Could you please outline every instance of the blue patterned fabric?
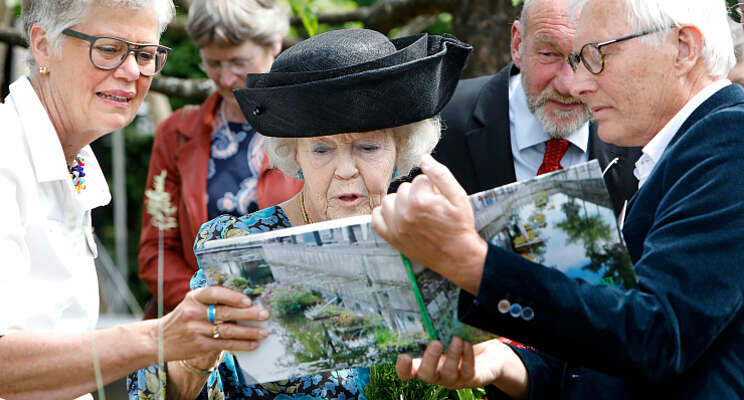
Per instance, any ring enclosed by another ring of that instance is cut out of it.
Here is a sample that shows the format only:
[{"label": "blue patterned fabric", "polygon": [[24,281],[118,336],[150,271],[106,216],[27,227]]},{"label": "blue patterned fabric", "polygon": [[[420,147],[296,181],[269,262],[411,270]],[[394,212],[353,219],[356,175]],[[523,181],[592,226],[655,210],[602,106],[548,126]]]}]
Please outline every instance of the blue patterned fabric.
[{"label": "blue patterned fabric", "polygon": [[[252,400],[366,400],[364,389],[369,382],[370,368],[345,369],[328,373],[293,378],[277,382],[254,385],[246,385],[240,367],[236,359],[228,352],[225,358],[216,371],[211,374],[197,399],[202,400],[218,399],[233,400],[239,399]],[[276,206],[260,210],[251,214],[240,217],[225,215],[216,218],[201,226],[194,245],[195,250],[201,247],[206,241],[291,227],[289,220],[281,207]],[[157,379],[159,368],[154,365],[131,374],[127,379],[127,386],[130,399],[142,400],[151,399],[163,400],[165,398],[157,395],[158,388],[152,385]],[[200,268],[192,278],[190,284],[192,290],[206,286],[208,281]],[[152,387],[148,390],[148,383]]]},{"label": "blue patterned fabric", "polygon": [[265,155],[261,148],[262,137],[247,123],[236,123],[227,121],[218,114],[213,129],[207,175],[207,216],[211,219],[223,214],[239,216],[254,212],[258,209],[257,194],[256,192],[259,170],[264,160]]}]

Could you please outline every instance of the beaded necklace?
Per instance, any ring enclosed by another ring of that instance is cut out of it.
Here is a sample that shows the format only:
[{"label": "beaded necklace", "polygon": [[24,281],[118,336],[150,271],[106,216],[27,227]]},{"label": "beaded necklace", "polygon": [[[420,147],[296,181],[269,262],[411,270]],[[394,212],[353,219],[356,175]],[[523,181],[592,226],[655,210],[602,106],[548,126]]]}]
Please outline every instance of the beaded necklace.
[{"label": "beaded necklace", "polygon": [[71,179],[77,193],[86,188],[85,183],[86,182],[84,168],[85,164],[83,156],[77,155],[70,166],[68,167]]}]

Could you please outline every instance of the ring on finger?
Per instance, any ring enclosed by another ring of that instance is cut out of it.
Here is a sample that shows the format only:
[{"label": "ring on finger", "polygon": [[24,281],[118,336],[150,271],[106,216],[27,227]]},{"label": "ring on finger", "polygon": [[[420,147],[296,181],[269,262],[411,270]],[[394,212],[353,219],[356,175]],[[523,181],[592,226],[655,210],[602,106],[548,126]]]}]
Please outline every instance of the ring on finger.
[{"label": "ring on finger", "polygon": [[210,304],[206,310],[208,319],[212,324],[216,324],[216,315],[215,304]]},{"label": "ring on finger", "polygon": [[213,327],[212,332],[212,338],[217,339],[219,339],[220,338],[219,325],[215,324]]}]

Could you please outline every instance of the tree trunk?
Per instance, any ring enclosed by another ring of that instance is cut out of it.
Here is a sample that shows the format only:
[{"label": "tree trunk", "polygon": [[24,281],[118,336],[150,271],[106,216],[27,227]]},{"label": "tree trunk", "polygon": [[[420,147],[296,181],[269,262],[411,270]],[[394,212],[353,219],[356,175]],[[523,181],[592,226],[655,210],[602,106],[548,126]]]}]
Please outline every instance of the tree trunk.
[{"label": "tree trunk", "polygon": [[452,23],[453,34],[459,39],[471,44],[474,49],[462,77],[472,77],[497,73],[502,68],[511,61],[510,50],[510,33],[512,22],[517,18],[521,8],[513,6],[511,0],[452,0],[455,5]]}]

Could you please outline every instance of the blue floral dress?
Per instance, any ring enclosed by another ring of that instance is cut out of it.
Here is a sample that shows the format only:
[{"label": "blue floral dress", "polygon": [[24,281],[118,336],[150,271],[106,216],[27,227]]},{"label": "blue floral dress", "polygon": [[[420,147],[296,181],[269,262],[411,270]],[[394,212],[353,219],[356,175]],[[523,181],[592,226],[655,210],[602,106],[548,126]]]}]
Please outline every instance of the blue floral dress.
[{"label": "blue floral dress", "polygon": [[207,216],[211,219],[224,214],[240,216],[258,211],[257,186],[260,168],[263,164],[266,155],[262,147],[263,138],[249,123],[239,123],[227,121],[219,112],[214,119],[207,173]]},{"label": "blue floral dress", "polygon": [[[228,352],[216,371],[212,373],[197,399],[202,400],[268,399],[285,400],[366,400],[364,389],[369,382],[369,368],[346,369],[332,372],[255,385],[247,385],[236,359]],[[200,228],[194,247],[200,248],[206,241],[291,227],[289,220],[280,206],[271,207],[240,217],[225,215],[216,218],[206,223]],[[163,393],[158,384],[159,367],[154,365],[135,372],[127,378],[127,387],[130,399],[147,400],[151,399],[164,400]],[[191,290],[206,286],[206,278],[200,268],[191,281]]]}]

